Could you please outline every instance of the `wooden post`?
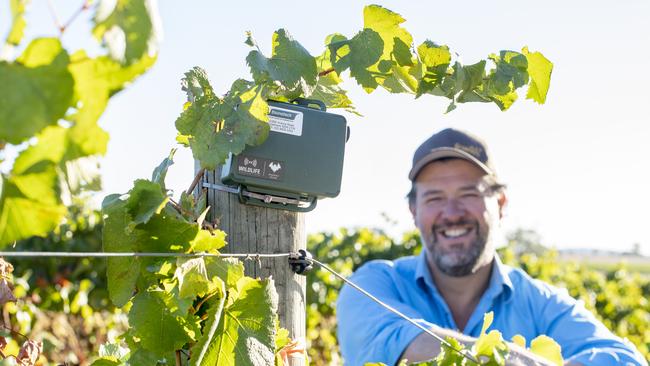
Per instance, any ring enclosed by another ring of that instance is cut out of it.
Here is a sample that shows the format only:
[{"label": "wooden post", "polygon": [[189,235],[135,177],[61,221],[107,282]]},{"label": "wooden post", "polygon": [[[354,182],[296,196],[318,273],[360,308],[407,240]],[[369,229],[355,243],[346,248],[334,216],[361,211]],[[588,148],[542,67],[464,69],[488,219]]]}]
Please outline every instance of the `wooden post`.
[{"label": "wooden post", "polygon": [[[235,194],[212,189],[208,189],[207,204],[211,207],[207,219],[216,223],[218,228],[226,232],[228,244],[223,250],[224,253],[287,253],[306,248],[306,236],[304,222],[304,213],[300,213],[241,204]],[[278,314],[281,327],[288,329],[291,339],[305,339],[306,331],[306,276],[293,274],[286,258],[264,258],[259,261],[253,260],[245,261],[245,272],[247,276],[264,278],[273,277],[278,295]],[[206,171],[201,182],[220,184],[220,169],[213,171]],[[290,359],[290,366],[304,366],[303,359]],[[199,170],[197,165],[195,172]]]}]

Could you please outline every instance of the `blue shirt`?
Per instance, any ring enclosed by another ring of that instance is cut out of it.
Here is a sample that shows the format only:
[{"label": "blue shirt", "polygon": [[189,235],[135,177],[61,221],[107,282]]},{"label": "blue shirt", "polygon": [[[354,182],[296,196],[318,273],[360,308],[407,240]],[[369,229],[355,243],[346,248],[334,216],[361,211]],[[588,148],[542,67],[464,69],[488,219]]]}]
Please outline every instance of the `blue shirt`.
[{"label": "blue shirt", "polygon": [[[524,336],[528,342],[542,334],[548,335],[561,345],[564,359],[579,362],[585,365],[647,365],[646,361],[631,343],[614,335],[584,307],[583,303],[571,297],[565,289],[560,289],[534,279],[521,270],[504,265],[496,256],[488,286],[462,333],[477,338],[481,330],[484,312],[494,312],[494,320],[490,328],[499,330],[507,341],[517,334]],[[343,357],[347,365],[357,366],[369,362],[381,362],[394,366],[407,347],[422,331],[413,325],[385,309],[351,287],[344,286],[337,301],[338,337]],[[394,261],[379,260],[369,262],[357,270],[351,280],[380,299],[426,327],[437,326],[450,329],[458,329],[447,305],[435,286],[423,251],[419,256],[404,257]]]}]

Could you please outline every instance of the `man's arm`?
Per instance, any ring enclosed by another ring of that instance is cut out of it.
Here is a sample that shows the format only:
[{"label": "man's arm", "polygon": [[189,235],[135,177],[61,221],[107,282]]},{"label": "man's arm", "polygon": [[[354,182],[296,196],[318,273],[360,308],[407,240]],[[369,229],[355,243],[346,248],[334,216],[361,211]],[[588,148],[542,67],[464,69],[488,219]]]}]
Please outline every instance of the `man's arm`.
[{"label": "man's arm", "polygon": [[[423,332],[410,343],[401,358],[410,362],[421,362],[430,360],[438,355],[441,350],[441,343],[429,335]],[[509,353],[506,361],[506,365],[538,366],[552,366],[553,362],[543,359],[520,347],[515,344],[508,343]],[[476,339],[452,330],[435,327],[431,329],[436,335],[440,336],[444,339],[447,337],[453,337],[469,348],[476,340]],[[566,364],[566,366],[580,366],[576,364]]]},{"label": "man's arm", "polygon": [[[389,365],[395,365],[402,359],[407,359],[411,362],[429,360],[440,354],[440,342],[402,318],[392,313],[349,286],[344,286],[339,295],[336,308],[338,324],[338,339],[346,366],[361,366],[368,362],[382,362]],[[386,261],[375,261],[367,264],[358,270],[352,278],[354,282],[381,300],[437,334],[442,338],[450,336],[470,346],[474,343],[475,339],[452,330],[444,329],[425,320],[405,299],[408,295],[399,291],[404,285],[394,273],[391,263]],[[517,350],[515,345],[512,345],[512,360],[518,360],[518,363],[508,363],[508,365],[547,365],[542,361],[533,362],[536,357],[524,350]]]},{"label": "man's arm", "polygon": [[649,365],[631,343],[616,336],[601,323],[590,311],[585,308],[584,303],[571,297],[565,289],[560,289],[540,282],[544,285],[538,287],[543,291],[536,295],[544,298],[537,303],[543,304],[536,309],[542,322],[540,332],[547,335],[557,341],[562,347],[562,352],[568,364],[573,365],[593,365],[612,366],[621,365],[644,366]]}]

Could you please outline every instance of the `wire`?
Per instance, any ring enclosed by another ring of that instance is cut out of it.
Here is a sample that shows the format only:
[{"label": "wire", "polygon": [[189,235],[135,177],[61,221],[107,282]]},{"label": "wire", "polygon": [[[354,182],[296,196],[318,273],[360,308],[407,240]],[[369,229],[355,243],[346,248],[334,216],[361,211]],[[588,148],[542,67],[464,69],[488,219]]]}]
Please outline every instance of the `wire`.
[{"label": "wire", "polygon": [[471,355],[461,351],[455,348],[449,343],[441,337],[434,333],[429,329],[423,326],[401,312],[380,300],[359,286],[344,277],[326,265],[315,259],[311,258],[310,260],[314,263],[318,264],[321,268],[325,269],[341,280],[374,301],[378,304],[409,322],[437,340],[442,344],[460,355],[470,360],[475,363],[479,364],[481,363]]},{"label": "wire", "polygon": [[206,252],[198,253],[146,252],[32,252],[28,251],[14,252],[8,252],[0,251],[0,256],[9,257],[80,257],[84,258],[109,257],[177,257],[186,258],[209,257],[231,257],[252,259],[261,258],[276,258],[289,257],[291,253],[273,253],[269,254],[257,253],[204,253]]}]

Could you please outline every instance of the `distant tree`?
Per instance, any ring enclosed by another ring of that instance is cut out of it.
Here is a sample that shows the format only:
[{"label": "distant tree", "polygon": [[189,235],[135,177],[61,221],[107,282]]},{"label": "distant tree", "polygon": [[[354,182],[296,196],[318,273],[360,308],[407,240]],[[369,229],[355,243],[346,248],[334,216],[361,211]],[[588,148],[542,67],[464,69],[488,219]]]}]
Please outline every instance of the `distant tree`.
[{"label": "distant tree", "polygon": [[540,255],[544,253],[548,248],[541,244],[542,240],[540,235],[536,231],[532,229],[518,228],[507,235],[508,244],[513,250],[517,256],[523,254],[531,254]]}]

